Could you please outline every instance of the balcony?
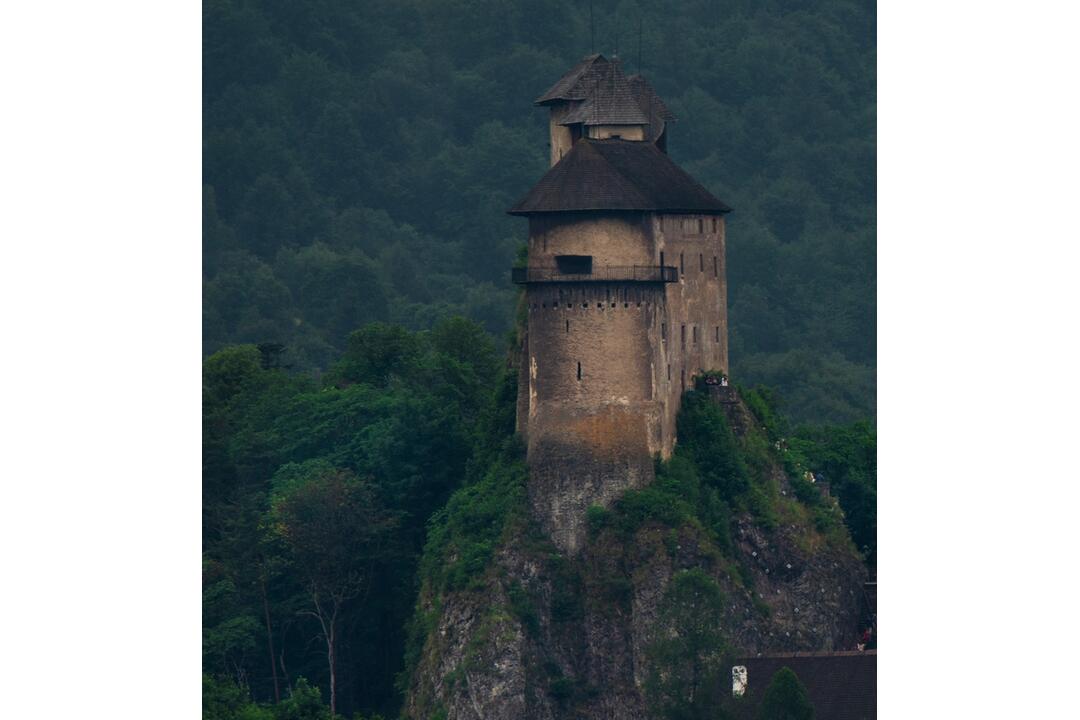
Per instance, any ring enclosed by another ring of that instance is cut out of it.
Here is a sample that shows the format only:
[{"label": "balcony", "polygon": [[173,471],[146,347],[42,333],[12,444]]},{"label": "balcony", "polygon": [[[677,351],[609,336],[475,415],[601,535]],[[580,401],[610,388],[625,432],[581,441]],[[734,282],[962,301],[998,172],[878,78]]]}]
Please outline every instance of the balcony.
[{"label": "balcony", "polygon": [[512,269],[512,281],[516,284],[541,283],[596,282],[636,282],[669,283],[678,281],[678,272],[675,266],[655,266],[635,265],[633,266],[607,266],[593,267],[589,273],[579,273],[563,272],[557,267],[532,267]]}]

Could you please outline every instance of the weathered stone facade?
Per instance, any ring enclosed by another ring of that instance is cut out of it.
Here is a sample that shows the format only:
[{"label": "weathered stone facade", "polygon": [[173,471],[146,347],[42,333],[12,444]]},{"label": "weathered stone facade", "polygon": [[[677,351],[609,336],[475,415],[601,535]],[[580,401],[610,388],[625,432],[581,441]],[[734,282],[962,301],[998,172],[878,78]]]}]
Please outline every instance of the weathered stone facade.
[{"label": "weathered stone facade", "polygon": [[[669,457],[675,443],[675,420],[682,394],[702,371],[728,371],[724,211],[729,210],[667,160],[638,151],[651,144],[647,118],[660,118],[659,111],[637,112],[638,124],[629,124],[635,107],[627,108],[631,89],[618,68],[592,62],[577,73],[612,79],[616,90],[601,98],[592,97],[593,79],[547,93],[541,101],[550,106],[551,171],[563,173],[543,190],[555,197],[539,210],[519,211],[529,217],[528,274],[524,280],[527,320],[522,345],[517,426],[527,441],[530,472],[529,494],[534,511],[559,548],[572,552],[579,546],[589,505],[607,505],[628,488],[643,486],[653,478],[653,456]],[[596,140],[621,163],[623,155],[642,155],[605,175],[604,166],[572,165],[574,146]],[[678,173],[677,182],[694,184],[685,198],[669,187],[640,189],[652,180],[651,166]],[[585,199],[582,209],[568,204],[560,195],[569,187],[580,187],[597,197]],[[643,82],[651,106],[659,102]],[[575,112],[589,120],[574,125]]]}]

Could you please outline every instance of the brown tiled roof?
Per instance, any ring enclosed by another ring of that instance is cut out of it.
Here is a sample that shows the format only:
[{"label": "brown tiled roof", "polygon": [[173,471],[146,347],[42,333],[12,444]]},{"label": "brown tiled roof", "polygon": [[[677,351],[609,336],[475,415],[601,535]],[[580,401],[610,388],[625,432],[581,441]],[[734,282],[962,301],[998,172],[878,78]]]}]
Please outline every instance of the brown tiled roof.
[{"label": "brown tiled roof", "polygon": [[605,140],[581,139],[508,213],[518,215],[527,215],[539,213],[596,210],[628,210],[706,213],[725,213],[732,210],[702,186],[651,143],[613,139]]},{"label": "brown tiled roof", "polygon": [[[873,720],[876,716],[876,651],[854,652],[799,653],[763,656],[736,660],[734,664],[747,666],[747,689],[742,701],[737,704],[735,715],[738,720],[749,720],[755,718],[766,689],[777,671],[784,667],[790,668],[806,688],[818,720]],[[727,681],[726,692],[731,693],[730,677]]]}]

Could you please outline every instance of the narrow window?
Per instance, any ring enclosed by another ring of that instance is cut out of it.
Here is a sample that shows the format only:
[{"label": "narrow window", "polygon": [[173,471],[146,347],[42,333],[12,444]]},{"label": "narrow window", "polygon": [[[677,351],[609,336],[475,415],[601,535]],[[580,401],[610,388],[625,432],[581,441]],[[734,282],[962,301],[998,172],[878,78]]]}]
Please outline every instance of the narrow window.
[{"label": "narrow window", "polygon": [[692,327],[692,340],[693,344],[697,345],[697,327],[696,325]]},{"label": "narrow window", "polygon": [[670,381],[671,379],[671,366],[669,363],[667,366],[667,380]]},{"label": "narrow window", "polygon": [[703,219],[698,219],[697,224],[698,222],[698,234],[704,234]]},{"label": "narrow window", "polygon": [[686,326],[684,323],[681,327],[681,345],[685,348],[686,333],[685,332]]},{"label": "narrow window", "polygon": [[661,251],[660,254],[660,267],[664,266],[665,262],[665,255],[663,251]]},{"label": "narrow window", "polygon": [[569,320],[566,320],[566,324],[565,327],[566,333],[569,333]]},{"label": "narrow window", "polygon": [[720,341],[720,330],[719,326],[715,326],[715,340],[718,344]]},{"label": "narrow window", "polygon": [[699,271],[704,273],[704,269],[703,254],[699,254]]},{"label": "narrow window", "polygon": [[716,217],[712,218],[712,232],[715,233],[717,232],[717,222]]},{"label": "narrow window", "polygon": [[681,371],[681,390],[685,392],[686,382],[685,373],[685,369],[684,369],[682,370]]},{"label": "narrow window", "polygon": [[718,261],[717,256],[714,256],[713,259],[714,273],[714,277],[718,277]]},{"label": "narrow window", "polygon": [[582,373],[581,364],[579,361],[577,364],[577,379],[579,382],[582,378]]},{"label": "narrow window", "polygon": [[685,274],[685,270],[684,255],[683,253],[680,253],[680,274]]},{"label": "narrow window", "polygon": [[661,336],[662,340],[666,340],[666,323],[661,323]]}]

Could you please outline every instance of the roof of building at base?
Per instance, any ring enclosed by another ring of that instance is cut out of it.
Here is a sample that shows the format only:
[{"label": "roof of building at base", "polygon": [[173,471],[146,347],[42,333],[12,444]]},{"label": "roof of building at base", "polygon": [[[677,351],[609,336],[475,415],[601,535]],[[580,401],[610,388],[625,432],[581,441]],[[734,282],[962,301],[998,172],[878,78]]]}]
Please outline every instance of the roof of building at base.
[{"label": "roof of building at base", "polygon": [[611,125],[634,125],[657,124],[656,119],[667,121],[676,119],[641,76],[627,78],[618,59],[609,60],[598,53],[586,57],[534,102],[538,105],[547,105],[567,101],[572,105],[560,124]]},{"label": "roof of building at base", "polygon": [[757,710],[774,675],[783,667],[791,668],[804,686],[815,711],[815,717],[833,720],[870,720],[876,717],[876,651],[851,652],[799,653],[761,656],[736,660],[734,664],[747,666],[747,684],[746,693],[735,709],[734,716],[739,720],[750,720],[757,717]]},{"label": "roof of building at base", "polygon": [[539,181],[526,196],[507,212],[514,215],[527,215],[543,213],[605,210],[716,214],[729,212],[731,208],[718,199],[678,166],[651,142],[629,141],[618,139],[599,140],[583,138],[554,166]]}]

